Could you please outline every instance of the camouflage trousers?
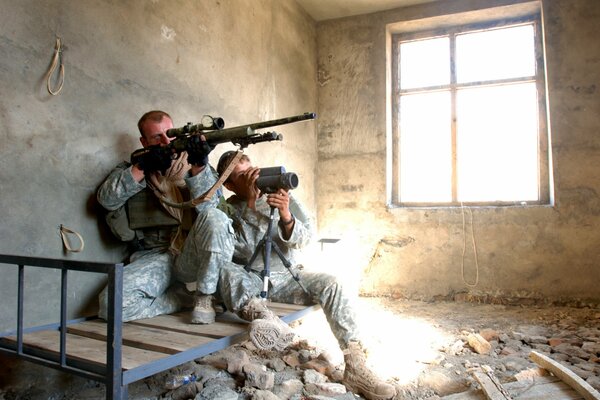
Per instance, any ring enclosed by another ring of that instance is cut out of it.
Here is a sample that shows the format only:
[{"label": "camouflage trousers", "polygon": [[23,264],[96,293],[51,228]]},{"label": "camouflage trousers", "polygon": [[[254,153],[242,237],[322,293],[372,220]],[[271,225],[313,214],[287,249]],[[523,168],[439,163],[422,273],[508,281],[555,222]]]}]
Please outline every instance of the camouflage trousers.
[{"label": "camouflage trousers", "polygon": [[[186,240],[180,255],[176,257],[163,248],[136,252],[131,257],[131,262],[123,268],[123,322],[176,312],[182,308],[185,299],[177,295],[180,290],[174,284],[178,282],[197,282],[199,289],[208,293],[216,292],[216,283],[211,287],[213,280],[209,275],[213,271],[218,271],[220,266],[232,259],[234,237],[229,218],[220,210],[212,208],[199,214]],[[107,319],[107,287],[99,295],[99,317]]]},{"label": "camouflage trousers", "polygon": [[[301,265],[291,267],[291,271],[296,274],[307,292],[295,280],[288,270],[270,271],[268,299],[275,302],[310,305],[310,304],[320,304],[331,329],[341,348],[345,349],[349,341],[359,341],[359,331],[352,302],[352,298],[334,276],[330,274],[304,271]],[[257,297],[263,289],[263,279],[257,271],[246,272],[242,266],[231,262],[222,266],[220,273],[218,285],[218,294],[228,310],[235,312],[239,311],[252,297]]]}]

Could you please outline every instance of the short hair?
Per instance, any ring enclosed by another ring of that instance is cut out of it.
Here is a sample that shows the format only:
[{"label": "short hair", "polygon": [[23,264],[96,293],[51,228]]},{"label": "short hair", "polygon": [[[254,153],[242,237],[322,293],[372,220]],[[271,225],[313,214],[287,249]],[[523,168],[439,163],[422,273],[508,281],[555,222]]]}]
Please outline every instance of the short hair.
[{"label": "short hair", "polygon": [[[237,153],[237,151],[228,151],[222,154],[220,158],[219,159],[217,166],[217,172],[220,177],[224,172]],[[245,154],[242,154],[240,161],[250,161],[249,157]],[[226,183],[229,179],[229,178],[225,181]]]},{"label": "short hair", "polygon": [[145,113],[139,120],[137,125],[141,136],[145,138],[142,128],[143,124],[147,121],[160,122],[166,117],[172,121],[171,116],[167,113],[163,111],[159,110],[153,110]]}]

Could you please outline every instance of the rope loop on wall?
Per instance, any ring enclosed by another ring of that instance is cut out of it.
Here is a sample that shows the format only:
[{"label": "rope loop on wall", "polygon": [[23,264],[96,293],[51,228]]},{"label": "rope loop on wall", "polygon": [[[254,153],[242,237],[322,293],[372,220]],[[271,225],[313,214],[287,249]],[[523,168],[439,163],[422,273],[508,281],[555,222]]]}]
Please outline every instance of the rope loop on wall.
[{"label": "rope loop on wall", "polygon": [[[60,233],[64,247],[67,252],[81,252],[84,248],[84,241],[81,235],[75,231],[68,228],[61,224],[60,227]],[[67,234],[72,234],[76,236],[80,243],[80,247],[76,248],[71,247],[69,239]]]},{"label": "rope loop on wall", "polygon": [[[473,221],[473,215],[472,211],[469,207],[465,207],[463,203],[461,202],[462,219],[463,237],[463,241],[462,262],[461,269],[462,279],[465,285],[469,287],[475,287],[478,285],[479,277],[479,268],[477,251],[477,247],[475,239]],[[471,234],[472,247],[474,252],[475,266],[476,270],[474,283],[470,283],[466,281],[464,268],[465,266],[466,242],[466,238],[467,234],[466,232],[465,213],[465,208],[469,211],[470,216]]]},{"label": "rope loop on wall", "polygon": [[[62,43],[60,37],[57,37],[56,40],[54,54],[51,64],[50,68],[47,74],[47,88],[48,92],[52,95],[57,95],[61,90],[63,86],[64,82],[64,67],[62,59],[62,54],[63,50]],[[60,61],[60,66],[57,79],[58,79],[58,87],[54,89],[51,86],[51,79],[56,69],[59,64]]]}]

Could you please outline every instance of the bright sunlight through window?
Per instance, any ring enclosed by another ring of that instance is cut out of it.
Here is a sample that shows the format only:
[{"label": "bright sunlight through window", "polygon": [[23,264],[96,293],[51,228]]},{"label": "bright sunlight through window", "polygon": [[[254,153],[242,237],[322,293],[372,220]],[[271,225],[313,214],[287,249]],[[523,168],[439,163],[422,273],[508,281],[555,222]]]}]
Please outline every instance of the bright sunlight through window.
[{"label": "bright sunlight through window", "polygon": [[530,19],[505,25],[496,24],[485,27],[453,29],[433,37],[418,35],[397,37],[396,48],[398,84],[396,90],[397,121],[394,148],[394,199],[396,204],[408,205],[513,204],[539,204],[548,200],[549,193],[548,176],[547,134],[545,130],[545,88],[541,51],[538,19]]}]

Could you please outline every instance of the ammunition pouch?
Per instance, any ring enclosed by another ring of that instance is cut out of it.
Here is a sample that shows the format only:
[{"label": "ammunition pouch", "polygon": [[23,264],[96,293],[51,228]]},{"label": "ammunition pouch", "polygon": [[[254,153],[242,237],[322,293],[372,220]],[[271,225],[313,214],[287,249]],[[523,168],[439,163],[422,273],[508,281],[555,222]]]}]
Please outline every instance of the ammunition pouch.
[{"label": "ammunition pouch", "polygon": [[134,240],[136,236],[135,231],[129,227],[129,222],[125,205],[115,210],[107,212],[105,219],[111,231],[118,239],[122,241],[127,242]]}]

